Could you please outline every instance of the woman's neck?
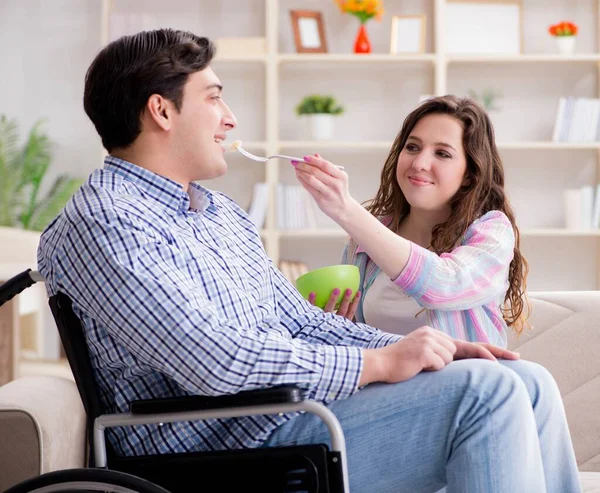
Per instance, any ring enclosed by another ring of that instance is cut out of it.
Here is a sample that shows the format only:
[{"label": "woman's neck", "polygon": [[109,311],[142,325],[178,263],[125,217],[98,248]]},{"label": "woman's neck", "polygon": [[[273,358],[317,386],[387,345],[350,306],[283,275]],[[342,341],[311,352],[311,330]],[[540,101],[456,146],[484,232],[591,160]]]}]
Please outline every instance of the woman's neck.
[{"label": "woman's neck", "polygon": [[430,248],[432,240],[432,231],[435,226],[445,221],[448,216],[448,212],[438,212],[422,211],[411,209],[407,216],[401,222],[397,233],[406,239],[411,241],[425,248]]}]

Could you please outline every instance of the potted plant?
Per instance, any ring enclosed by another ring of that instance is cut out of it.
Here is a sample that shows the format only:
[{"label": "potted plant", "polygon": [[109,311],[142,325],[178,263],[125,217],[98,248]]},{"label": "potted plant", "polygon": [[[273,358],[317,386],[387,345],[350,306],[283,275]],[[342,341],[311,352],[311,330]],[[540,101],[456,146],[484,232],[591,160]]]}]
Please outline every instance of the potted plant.
[{"label": "potted plant", "polygon": [[348,13],[358,18],[360,23],[360,27],[355,40],[354,49],[354,53],[371,53],[371,44],[365,27],[368,20],[374,17],[380,22],[384,12],[382,0],[335,0],[342,13]]},{"label": "potted plant", "polygon": [[500,109],[497,104],[497,100],[503,96],[502,91],[497,91],[493,89],[483,89],[480,93],[470,88],[467,92],[468,97],[472,99],[483,107],[485,111],[490,112],[495,111]]},{"label": "potted plant", "polygon": [[344,109],[336,100],[333,96],[327,95],[319,95],[315,94],[306,96],[296,107],[296,112],[299,116],[308,115],[311,133],[314,140],[327,140],[332,138],[334,129],[334,116],[342,114]]},{"label": "potted plant", "polygon": [[549,27],[549,33],[554,36],[560,53],[564,55],[568,55],[573,54],[575,47],[576,36],[578,32],[578,27],[572,22],[563,21]]},{"label": "potted plant", "polygon": [[19,147],[19,135],[18,126],[15,120],[10,120],[4,115],[0,115],[0,226],[40,232],[57,216],[68,200],[84,181],[64,174],[59,175],[44,197],[40,197],[40,188],[51,161],[50,141],[47,135],[41,131],[42,120],[37,121],[32,128],[23,146]]}]

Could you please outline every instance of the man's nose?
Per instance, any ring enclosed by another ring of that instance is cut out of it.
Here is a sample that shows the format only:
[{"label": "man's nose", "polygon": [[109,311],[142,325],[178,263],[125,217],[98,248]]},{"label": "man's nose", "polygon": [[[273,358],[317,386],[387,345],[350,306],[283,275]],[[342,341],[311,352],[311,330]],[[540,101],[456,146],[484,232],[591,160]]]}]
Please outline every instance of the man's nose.
[{"label": "man's nose", "polygon": [[230,130],[233,130],[236,126],[237,128],[237,120],[235,116],[228,106],[225,103],[225,110],[226,110],[223,116],[223,122],[226,127]]}]

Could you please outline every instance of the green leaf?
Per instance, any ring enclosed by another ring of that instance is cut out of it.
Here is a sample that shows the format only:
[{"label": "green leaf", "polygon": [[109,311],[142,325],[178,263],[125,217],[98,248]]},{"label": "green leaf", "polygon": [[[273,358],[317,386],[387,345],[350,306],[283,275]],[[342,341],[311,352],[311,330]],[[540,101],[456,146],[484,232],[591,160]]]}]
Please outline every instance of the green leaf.
[{"label": "green leaf", "polygon": [[0,115],[0,225],[12,227],[16,225],[18,216],[18,210],[22,203],[22,199],[18,189],[21,182],[21,169],[19,165],[18,130],[18,126],[15,120],[10,120],[4,115]]},{"label": "green leaf", "polygon": [[0,115],[0,226],[39,230],[43,230],[60,211],[81,184],[82,180],[64,175],[58,178],[47,196],[42,201],[38,200],[39,190],[50,165],[51,159],[51,144],[46,134],[41,130],[42,120],[37,121],[31,129],[24,145],[20,148],[18,127],[15,120],[10,120],[4,115]]},{"label": "green leaf", "polygon": [[62,210],[73,195],[80,187],[84,181],[83,179],[71,177],[65,174],[63,174],[57,177],[53,185],[47,195],[35,208],[27,225],[27,229],[38,231],[43,231],[50,223]]},{"label": "green leaf", "polygon": [[317,95],[313,94],[305,97],[296,107],[296,112],[298,115],[309,114],[332,114],[337,115],[343,113],[344,109],[335,99],[333,96],[327,95]]},{"label": "green leaf", "polygon": [[34,212],[36,203],[38,199],[39,188],[50,164],[50,143],[48,137],[44,134],[40,132],[40,126],[42,122],[38,121],[31,130],[24,148],[22,155],[22,180],[20,188],[26,188],[29,193],[29,197],[27,203],[21,216],[21,220],[26,228],[29,223],[30,219]]}]

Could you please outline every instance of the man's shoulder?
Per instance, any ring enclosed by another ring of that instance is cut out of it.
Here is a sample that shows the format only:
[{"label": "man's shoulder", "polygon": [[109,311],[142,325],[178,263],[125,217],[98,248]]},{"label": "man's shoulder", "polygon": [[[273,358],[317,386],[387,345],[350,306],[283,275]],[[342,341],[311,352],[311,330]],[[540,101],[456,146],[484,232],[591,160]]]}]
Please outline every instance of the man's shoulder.
[{"label": "man's shoulder", "polygon": [[73,226],[84,224],[100,216],[105,220],[125,215],[143,203],[143,196],[129,183],[117,175],[108,175],[102,170],[98,170],[90,175],[88,179],[73,196],[63,211],[64,218]]},{"label": "man's shoulder", "polygon": [[124,180],[117,176],[109,176],[101,170],[95,170],[67,203],[62,211],[48,226],[42,234],[42,242],[47,244],[47,242],[58,243],[72,231],[80,231],[90,227],[100,219],[103,223],[124,219],[141,206],[143,199],[141,195]]}]

